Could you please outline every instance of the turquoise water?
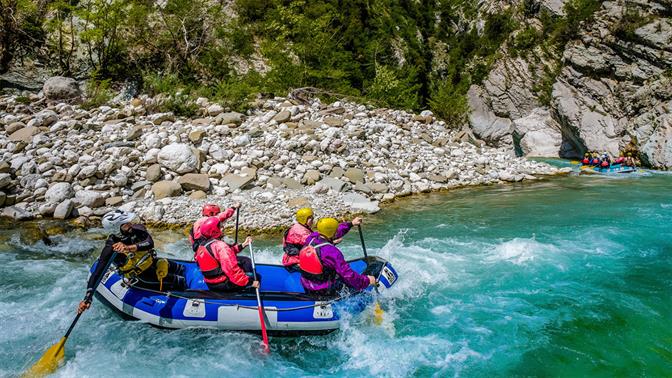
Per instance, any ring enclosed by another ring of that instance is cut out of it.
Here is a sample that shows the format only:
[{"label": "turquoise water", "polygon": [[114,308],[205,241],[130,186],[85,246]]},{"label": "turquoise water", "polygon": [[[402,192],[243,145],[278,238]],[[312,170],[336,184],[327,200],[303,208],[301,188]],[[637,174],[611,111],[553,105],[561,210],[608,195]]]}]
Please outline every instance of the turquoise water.
[{"label": "turquoise water", "polygon": [[[124,322],[98,302],[86,313],[66,346],[66,363],[55,376],[241,376],[466,376],[670,376],[672,369],[672,175],[654,174],[617,178],[595,177],[569,177],[540,182],[461,190],[418,197],[402,201],[367,219],[365,230],[369,251],[391,260],[402,279],[380,299],[386,311],[382,326],[373,325],[371,311],[344,320],[340,331],[323,337],[271,338],[272,355],[260,356],[258,336],[209,330],[164,331],[135,322]],[[102,243],[90,234],[69,233],[59,238],[58,248],[23,241],[16,230],[4,229],[0,255],[0,376],[15,376],[59,338],[73,317],[75,306],[83,293],[88,266]],[[173,234],[158,234],[161,253],[188,258],[188,247]],[[269,243],[258,242],[259,261],[279,261],[279,250]],[[346,254],[353,257],[361,253],[355,233],[344,242]]]}]

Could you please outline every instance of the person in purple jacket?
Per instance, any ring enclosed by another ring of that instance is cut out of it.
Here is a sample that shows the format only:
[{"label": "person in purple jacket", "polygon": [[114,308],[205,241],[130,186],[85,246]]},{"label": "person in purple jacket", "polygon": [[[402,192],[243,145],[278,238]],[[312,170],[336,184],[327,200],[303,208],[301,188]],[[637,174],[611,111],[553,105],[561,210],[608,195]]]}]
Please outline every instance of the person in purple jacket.
[{"label": "person in purple jacket", "polygon": [[306,292],[318,296],[334,296],[344,285],[356,291],[360,291],[376,282],[375,277],[360,274],[351,269],[345,260],[343,254],[335,245],[337,237],[342,237],[354,225],[361,224],[362,218],[356,218],[351,222],[339,224],[335,218],[322,218],[317,223],[316,227],[317,231],[312,233],[308,238],[305,246],[299,254],[299,267],[301,271],[301,282]]}]

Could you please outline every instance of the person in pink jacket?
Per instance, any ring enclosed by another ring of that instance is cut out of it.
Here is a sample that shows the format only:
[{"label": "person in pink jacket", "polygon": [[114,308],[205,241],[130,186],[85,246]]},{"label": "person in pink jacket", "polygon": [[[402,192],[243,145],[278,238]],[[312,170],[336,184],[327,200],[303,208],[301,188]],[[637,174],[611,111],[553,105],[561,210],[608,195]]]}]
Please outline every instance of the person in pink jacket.
[{"label": "person in pink jacket", "polygon": [[195,253],[198,248],[198,244],[202,237],[200,229],[202,224],[210,217],[217,216],[222,223],[234,215],[235,211],[240,208],[240,203],[235,203],[233,206],[222,212],[219,206],[215,204],[204,204],[202,211],[202,217],[197,220],[193,225],[190,231],[189,240]]},{"label": "person in pink jacket", "polygon": [[219,217],[209,217],[200,226],[202,236],[205,240],[201,242],[195,254],[195,259],[210,290],[227,292],[244,290],[250,287],[259,288],[259,281],[253,281],[252,265],[249,257],[237,256],[252,240],[249,236],[242,244],[228,245],[220,239],[222,235]]}]

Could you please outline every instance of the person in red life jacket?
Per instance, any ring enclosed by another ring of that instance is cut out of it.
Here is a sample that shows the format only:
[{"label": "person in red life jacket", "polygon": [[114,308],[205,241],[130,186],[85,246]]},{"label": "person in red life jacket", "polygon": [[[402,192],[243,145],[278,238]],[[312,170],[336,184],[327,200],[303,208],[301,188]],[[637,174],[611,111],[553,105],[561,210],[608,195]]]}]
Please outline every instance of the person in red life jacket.
[{"label": "person in red life jacket", "polygon": [[230,292],[243,290],[251,287],[255,288],[259,287],[259,281],[253,281],[252,265],[250,258],[236,255],[252,242],[251,237],[247,237],[243,244],[228,245],[220,239],[222,235],[219,218],[215,216],[206,219],[200,226],[200,231],[205,240],[201,242],[195,254],[195,259],[210,290]]},{"label": "person in red life jacket", "polygon": [[610,167],[611,165],[611,161],[608,155],[605,153],[604,155],[603,153],[602,159],[600,164],[600,168],[606,169]]},{"label": "person in red life jacket", "polygon": [[195,221],[189,233],[189,240],[192,246],[192,249],[195,253],[198,248],[199,242],[202,238],[200,230],[202,223],[210,217],[217,216],[222,223],[234,215],[236,210],[240,208],[240,203],[235,203],[233,206],[222,212],[219,206],[215,204],[205,204],[202,209],[202,217]]},{"label": "person in red life jacket", "polygon": [[[317,231],[312,233],[309,237],[306,246],[299,252],[299,266],[301,273],[301,283],[307,293],[318,296],[333,296],[345,286],[353,290],[360,291],[376,283],[375,277],[360,274],[354,271],[345,260],[343,254],[335,245],[337,232],[340,226],[338,221],[333,218],[322,218],[317,223]],[[361,224],[361,218],[355,218],[352,223],[348,223],[350,228],[353,224]]]},{"label": "person in red life jacket", "polygon": [[623,164],[625,160],[625,155],[624,153],[620,153],[618,158],[615,159],[613,163],[614,164]]},{"label": "person in red life jacket", "polygon": [[[298,265],[299,263],[299,252],[307,243],[307,239],[313,231],[311,228],[313,224],[314,214],[311,208],[301,208],[296,213],[296,221],[285,233],[283,237],[283,248],[284,252],[282,260],[283,265],[290,271],[299,271]],[[334,239],[336,245],[354,225],[361,223],[361,218],[356,218],[351,222],[346,222],[339,224]]]},{"label": "person in red life jacket", "polygon": [[590,158],[590,154],[587,152],[586,152],[581,162],[584,165],[589,165],[591,160]]}]

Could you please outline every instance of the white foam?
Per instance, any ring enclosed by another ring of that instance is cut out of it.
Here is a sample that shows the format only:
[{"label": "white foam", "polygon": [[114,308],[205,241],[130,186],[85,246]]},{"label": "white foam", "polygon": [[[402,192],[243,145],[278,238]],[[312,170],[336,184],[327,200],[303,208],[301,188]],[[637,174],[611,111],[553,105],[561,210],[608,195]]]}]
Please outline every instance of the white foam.
[{"label": "white foam", "polygon": [[529,239],[523,238],[516,238],[502,243],[495,246],[486,258],[486,261],[493,262],[507,261],[516,265],[524,265],[537,259],[541,258],[545,254],[558,252],[558,248],[553,245],[537,242],[534,237]]}]

